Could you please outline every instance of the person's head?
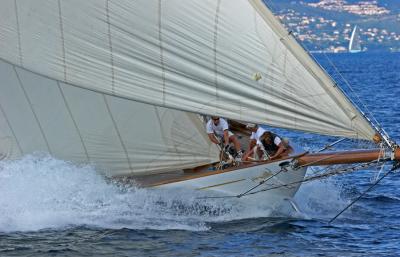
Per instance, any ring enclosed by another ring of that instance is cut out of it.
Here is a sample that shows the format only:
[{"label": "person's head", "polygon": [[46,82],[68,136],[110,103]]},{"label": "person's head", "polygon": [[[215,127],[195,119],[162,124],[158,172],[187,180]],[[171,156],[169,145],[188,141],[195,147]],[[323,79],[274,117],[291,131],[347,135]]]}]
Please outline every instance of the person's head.
[{"label": "person's head", "polygon": [[262,136],[260,138],[261,141],[266,143],[268,144],[272,143],[272,133],[269,131],[265,131],[267,132],[264,132]]},{"label": "person's head", "polygon": [[212,116],[211,118],[214,124],[217,125],[218,125],[219,121],[220,118],[216,116]]},{"label": "person's head", "polygon": [[255,124],[251,123],[247,123],[246,126],[246,128],[252,132],[256,132],[258,128],[259,127]]}]

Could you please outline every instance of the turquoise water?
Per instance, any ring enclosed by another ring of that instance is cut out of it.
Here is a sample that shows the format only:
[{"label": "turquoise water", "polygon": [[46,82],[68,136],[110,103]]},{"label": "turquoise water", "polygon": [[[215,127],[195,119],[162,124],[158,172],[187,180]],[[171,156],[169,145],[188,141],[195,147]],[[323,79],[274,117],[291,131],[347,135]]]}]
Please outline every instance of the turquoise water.
[{"label": "turquoise water", "polygon": [[[27,156],[21,160],[13,162],[0,162],[0,256],[263,256],[267,255],[288,256],[400,256],[400,207],[399,174],[392,174],[331,225],[327,222],[371,184],[372,179],[378,171],[373,169],[327,180],[303,184],[295,199],[302,213],[290,216],[276,217],[257,206],[241,206],[230,199],[198,200],[196,193],[181,191],[156,191],[125,187],[108,183],[90,167],[73,165],[67,162],[44,156]],[[316,57],[341,84],[344,83],[328,62],[333,63],[377,119],[392,137],[400,143],[400,54],[374,54],[363,53],[354,55],[342,54]],[[306,134],[280,131],[307,149],[316,149],[336,139]],[[339,149],[349,147],[349,142],[338,146]],[[358,142],[350,142],[351,147]]]}]

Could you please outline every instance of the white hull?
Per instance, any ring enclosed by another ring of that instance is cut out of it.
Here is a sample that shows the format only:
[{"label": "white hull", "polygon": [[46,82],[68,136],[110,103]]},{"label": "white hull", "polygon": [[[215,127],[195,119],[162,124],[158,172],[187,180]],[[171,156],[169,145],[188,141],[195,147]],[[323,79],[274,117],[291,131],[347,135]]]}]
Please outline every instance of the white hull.
[{"label": "white hull", "polygon": [[[173,189],[189,189],[201,191],[205,197],[224,196],[236,196],[247,191],[253,187],[258,185],[262,180],[265,180],[272,176],[274,176],[265,183],[250,192],[255,192],[260,190],[293,182],[300,181],[304,178],[307,168],[302,168],[294,170],[289,167],[284,171],[275,176],[273,175],[281,170],[279,164],[286,161],[278,161],[273,163],[264,164],[222,173],[216,171],[216,174],[167,184],[156,186],[158,188]],[[275,189],[247,195],[236,199],[243,201],[261,201],[263,205],[274,206],[282,204],[288,199],[292,199],[299,188],[300,183],[296,184]]]}]

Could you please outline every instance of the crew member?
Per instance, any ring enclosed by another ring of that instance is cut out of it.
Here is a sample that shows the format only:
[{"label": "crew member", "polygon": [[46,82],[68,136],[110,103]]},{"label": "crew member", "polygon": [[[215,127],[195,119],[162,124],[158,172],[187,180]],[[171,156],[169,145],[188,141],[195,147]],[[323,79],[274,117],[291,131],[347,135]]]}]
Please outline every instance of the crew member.
[{"label": "crew member", "polygon": [[289,154],[289,151],[290,147],[288,144],[287,140],[283,140],[279,137],[273,133],[269,131],[265,131],[260,138],[261,146],[264,153],[268,154],[269,159],[276,159],[280,158]]},{"label": "crew member", "polygon": [[256,124],[250,123],[249,122],[246,126],[247,129],[252,132],[250,138],[248,148],[246,152],[243,157],[243,160],[247,160],[250,155],[253,154],[257,154],[262,155],[259,153],[257,153],[257,150],[253,148],[256,147],[257,144],[261,144],[260,139],[260,138],[266,130],[260,126]]},{"label": "crew member", "polygon": [[235,135],[230,131],[229,130],[228,122],[224,119],[219,117],[213,116],[212,116],[210,120],[207,122],[206,129],[209,139],[214,143],[218,145],[222,142],[223,142],[224,146],[224,150],[225,150],[229,147],[229,143],[233,143],[233,144],[238,155],[239,156],[236,156],[241,158],[242,153],[239,142]]}]

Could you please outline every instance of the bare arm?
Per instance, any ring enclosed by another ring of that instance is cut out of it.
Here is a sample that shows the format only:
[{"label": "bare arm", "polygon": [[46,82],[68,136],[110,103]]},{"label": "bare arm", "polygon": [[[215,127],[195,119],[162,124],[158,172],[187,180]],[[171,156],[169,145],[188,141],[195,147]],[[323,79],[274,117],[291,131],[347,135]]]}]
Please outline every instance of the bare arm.
[{"label": "bare arm", "polygon": [[228,130],[224,130],[224,141],[225,145],[228,145],[229,143],[229,135]]},{"label": "bare arm", "polygon": [[213,142],[213,143],[218,145],[219,144],[219,140],[217,139],[213,133],[209,134],[208,135],[208,136],[211,142]]},{"label": "bare arm", "polygon": [[253,149],[256,144],[256,139],[251,139],[249,143],[248,150],[249,151]]},{"label": "bare arm", "polygon": [[275,159],[280,157],[280,156],[286,149],[283,143],[282,142],[278,145],[278,149],[274,155],[269,158],[271,159]]}]

